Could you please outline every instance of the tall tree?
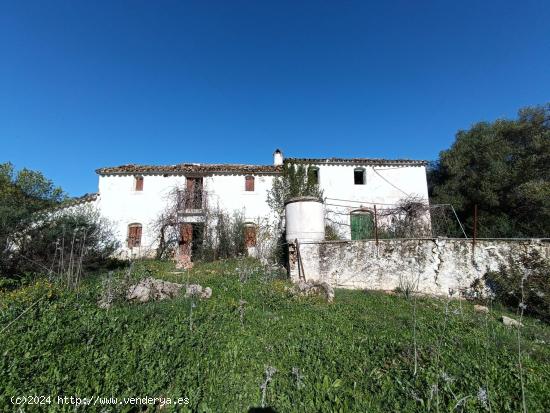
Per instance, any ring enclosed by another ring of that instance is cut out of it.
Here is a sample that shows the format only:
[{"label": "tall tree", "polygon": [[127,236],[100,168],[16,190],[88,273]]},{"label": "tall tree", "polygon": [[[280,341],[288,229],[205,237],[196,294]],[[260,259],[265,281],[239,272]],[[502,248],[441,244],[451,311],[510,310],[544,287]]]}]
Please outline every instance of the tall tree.
[{"label": "tall tree", "polygon": [[432,203],[451,203],[464,223],[468,232],[472,234],[474,205],[478,204],[478,236],[483,237],[550,237],[550,103],[542,106],[524,108],[519,111],[517,119],[511,120],[504,119],[491,122],[481,122],[474,125],[468,130],[458,132],[454,143],[450,149],[442,151],[439,159],[429,171],[430,197]]}]

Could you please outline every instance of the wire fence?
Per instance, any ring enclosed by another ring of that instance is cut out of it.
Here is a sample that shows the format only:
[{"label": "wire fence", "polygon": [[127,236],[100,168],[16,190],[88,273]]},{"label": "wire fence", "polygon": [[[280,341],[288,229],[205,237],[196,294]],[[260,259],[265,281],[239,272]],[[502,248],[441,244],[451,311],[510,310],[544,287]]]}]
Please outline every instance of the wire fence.
[{"label": "wire fence", "polygon": [[[477,230],[478,225],[477,208],[475,208],[473,227],[468,232],[452,204],[436,204],[428,205],[424,200],[410,197],[396,203],[387,203],[371,201],[330,198],[325,198],[325,221],[327,225],[327,230],[335,235],[331,237],[327,237],[327,241],[371,239],[431,239],[435,238],[458,239],[469,239],[475,244],[476,240],[497,240],[520,241],[530,240],[549,241],[549,237],[477,237]],[[357,219],[358,214],[363,219]]]},{"label": "wire fence", "polygon": [[455,238],[468,238],[466,231],[455,210],[451,204],[440,204],[428,205],[423,199],[408,197],[397,203],[393,203],[335,198],[326,198],[325,205],[325,218],[327,225],[334,230],[335,238],[358,239],[419,238],[434,238],[438,237]]}]

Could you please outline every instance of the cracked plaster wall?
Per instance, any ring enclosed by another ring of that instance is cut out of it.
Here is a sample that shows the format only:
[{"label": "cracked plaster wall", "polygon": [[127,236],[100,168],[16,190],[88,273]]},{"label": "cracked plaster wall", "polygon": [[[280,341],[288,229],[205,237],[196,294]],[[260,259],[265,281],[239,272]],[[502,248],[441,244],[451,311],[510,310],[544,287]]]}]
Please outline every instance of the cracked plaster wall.
[{"label": "cracked plaster wall", "polygon": [[[419,240],[380,240],[377,247],[375,240],[326,242],[314,244],[300,243],[300,252],[306,279],[325,281],[335,287],[382,290],[393,290],[400,286],[418,284],[418,290],[424,293],[443,295],[448,293],[450,288],[456,291],[470,286],[474,280],[480,278],[489,270],[497,270],[500,265],[508,266],[511,259],[518,262],[521,256],[536,249],[544,258],[550,259],[550,243],[536,240],[478,240],[474,249],[471,240],[449,239],[421,239]],[[295,246],[291,245],[289,249],[290,259],[290,275],[295,282],[298,278],[298,269]]]}]

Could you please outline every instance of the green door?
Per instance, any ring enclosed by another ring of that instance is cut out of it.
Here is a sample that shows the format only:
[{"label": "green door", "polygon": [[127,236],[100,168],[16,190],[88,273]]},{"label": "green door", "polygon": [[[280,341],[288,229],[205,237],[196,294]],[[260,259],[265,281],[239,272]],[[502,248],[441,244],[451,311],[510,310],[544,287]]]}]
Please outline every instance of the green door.
[{"label": "green door", "polygon": [[372,238],[373,234],[374,227],[373,218],[372,214],[368,213],[356,213],[350,215],[351,223],[351,239],[356,240],[367,239]]}]

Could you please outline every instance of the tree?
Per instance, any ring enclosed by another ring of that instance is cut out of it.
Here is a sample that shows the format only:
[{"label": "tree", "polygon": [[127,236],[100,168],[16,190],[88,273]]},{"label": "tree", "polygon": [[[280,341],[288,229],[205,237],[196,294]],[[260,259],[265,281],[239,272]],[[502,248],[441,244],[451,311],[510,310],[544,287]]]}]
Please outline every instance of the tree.
[{"label": "tree", "polygon": [[478,237],[549,237],[550,230],[550,104],[542,106],[524,108],[519,111],[518,118],[513,120],[501,119],[494,122],[479,122],[466,131],[459,131],[451,148],[440,153],[439,160],[430,168],[428,178],[431,203],[449,203],[454,206],[468,233],[473,234],[473,215],[474,205],[478,204]]},{"label": "tree", "polygon": [[0,273],[4,275],[13,272],[13,260],[9,258],[13,256],[13,242],[15,234],[21,234],[32,224],[32,215],[39,211],[60,203],[67,197],[60,188],[55,187],[51,181],[44,177],[41,173],[25,169],[15,172],[13,165],[9,163],[2,163],[0,167]]},{"label": "tree", "polygon": [[[24,169],[16,172],[11,163],[0,164],[0,279],[15,279],[27,274],[54,272],[65,272],[69,263],[67,259],[71,257],[71,274],[76,263],[80,268],[97,266],[112,254],[116,248],[116,242],[107,224],[96,211],[82,209],[84,208],[63,210],[64,202],[70,200],[61,188],[57,187],[40,172]],[[78,249],[78,262],[76,254]]]}]

